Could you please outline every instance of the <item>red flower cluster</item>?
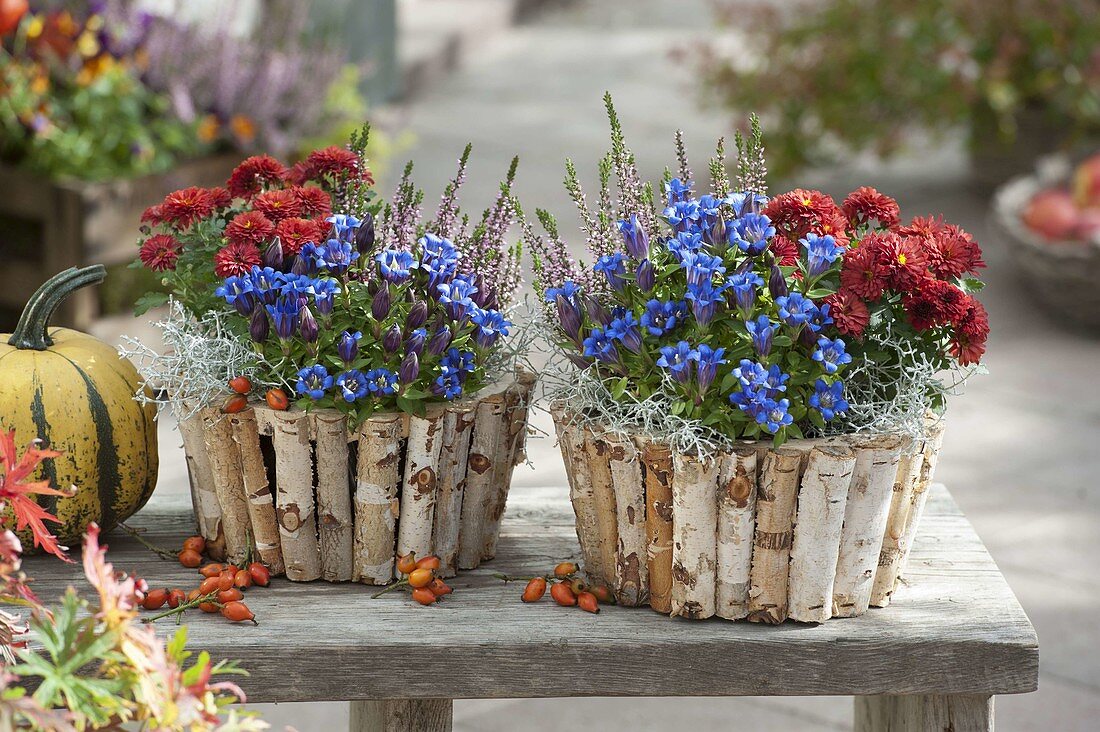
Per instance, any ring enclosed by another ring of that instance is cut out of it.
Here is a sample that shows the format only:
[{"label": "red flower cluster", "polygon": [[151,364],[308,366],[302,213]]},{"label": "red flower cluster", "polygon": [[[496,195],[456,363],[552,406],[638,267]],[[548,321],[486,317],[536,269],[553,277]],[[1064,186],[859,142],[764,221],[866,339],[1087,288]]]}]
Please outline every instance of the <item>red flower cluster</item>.
[{"label": "red flower cluster", "polygon": [[989,331],[987,314],[979,302],[957,286],[956,280],[985,266],[978,244],[965,230],[932,217],[916,218],[902,226],[897,201],[867,186],[850,193],[840,208],[826,193],[799,189],[775,197],[764,210],[779,233],[772,242],[772,252],[780,264],[788,264],[799,251],[793,243],[809,233],[832,235],[839,244],[846,245],[840,276],[840,291],[826,299],[837,330],[846,335],[860,337],[870,322],[870,306],[887,297],[898,296],[908,322],[918,331],[947,327],[953,355],[963,364],[977,363],[984,351]]},{"label": "red flower cluster", "polygon": [[332,190],[351,175],[374,181],[354,153],[344,148],[330,147],[313,152],[291,169],[269,155],[257,155],[243,160],[232,173],[224,187],[211,188],[191,187],[172,192],[160,203],[146,209],[140,220],[150,228],[161,227],[142,242],[139,257],[143,265],[152,271],[163,272],[175,270],[180,256],[195,238],[208,234],[206,229],[196,232],[193,228],[197,222],[211,219],[225,221],[224,240],[212,263],[215,273],[220,277],[246,272],[254,264],[260,264],[261,253],[276,237],[280,238],[285,255],[294,255],[307,243],[320,243],[329,228],[326,218],[332,214]]}]

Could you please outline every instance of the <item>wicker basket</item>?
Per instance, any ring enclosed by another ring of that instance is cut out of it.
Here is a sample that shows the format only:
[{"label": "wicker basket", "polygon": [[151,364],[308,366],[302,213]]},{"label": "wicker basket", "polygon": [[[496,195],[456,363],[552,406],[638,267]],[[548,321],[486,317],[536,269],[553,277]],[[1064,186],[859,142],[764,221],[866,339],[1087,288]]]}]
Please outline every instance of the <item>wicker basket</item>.
[{"label": "wicker basket", "polygon": [[620,605],[648,605],[662,613],[696,619],[715,616],[776,624],[788,619],[807,622],[862,615],[870,606],[886,606],[895,590],[921,516],[942,440],[942,421],[930,425],[924,438],[858,435],[814,440],[792,440],[775,450],[770,443],[746,442],[727,453],[704,461],[639,436],[632,439],[575,424],[561,408],[552,410],[567,471],[585,568],[590,577],[611,586]]},{"label": "wicker basket", "polygon": [[423,418],[401,413],[376,413],[350,434],[344,416],[335,410],[275,411],[260,405],[229,416],[207,408],[181,424],[198,527],[213,558],[240,562],[251,550],[274,572],[295,581],[324,580],[387,584],[394,579],[395,556],[414,551],[420,556],[439,554],[444,577],[494,557],[513,467],[525,458],[526,423],[535,376],[520,369],[513,377],[486,388],[466,401],[431,406]]},{"label": "wicker basket", "polygon": [[1037,174],[1014,178],[997,190],[992,203],[992,220],[1005,242],[1022,281],[1042,305],[1064,321],[1096,332],[1100,331],[1100,261],[1100,239],[1089,242],[1061,242],[1045,240],[1024,226],[1021,216],[1031,198],[1039,191],[1052,185],[1063,183],[1068,172],[1068,165],[1050,160]]}]

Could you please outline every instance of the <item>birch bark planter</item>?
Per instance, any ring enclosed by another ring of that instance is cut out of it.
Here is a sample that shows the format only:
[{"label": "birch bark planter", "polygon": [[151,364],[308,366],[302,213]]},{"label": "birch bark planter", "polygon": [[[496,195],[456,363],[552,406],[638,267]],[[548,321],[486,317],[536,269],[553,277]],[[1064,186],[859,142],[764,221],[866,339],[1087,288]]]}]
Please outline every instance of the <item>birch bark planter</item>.
[{"label": "birch bark planter", "polygon": [[620,605],[649,605],[658,612],[694,619],[713,617],[776,624],[789,619],[808,623],[861,615],[871,606],[887,606],[897,586],[921,516],[942,438],[943,421],[930,425],[922,438],[857,435],[811,440],[793,440],[774,450],[769,443],[747,442],[706,461],[636,435],[630,439],[579,426],[557,405],[551,407],[567,472],[585,569],[591,578],[611,586]]},{"label": "birch bark planter", "polygon": [[384,585],[394,580],[395,557],[413,550],[420,556],[438,554],[445,578],[493,558],[514,466],[524,459],[528,409],[535,381],[535,375],[519,369],[515,376],[491,386],[462,402],[431,405],[423,418],[400,413],[377,413],[351,432],[343,415],[334,410],[276,411],[260,405],[228,416],[215,409],[205,409],[181,424],[196,516],[211,555],[218,560],[242,561],[251,549],[273,572],[295,581],[325,580]]}]

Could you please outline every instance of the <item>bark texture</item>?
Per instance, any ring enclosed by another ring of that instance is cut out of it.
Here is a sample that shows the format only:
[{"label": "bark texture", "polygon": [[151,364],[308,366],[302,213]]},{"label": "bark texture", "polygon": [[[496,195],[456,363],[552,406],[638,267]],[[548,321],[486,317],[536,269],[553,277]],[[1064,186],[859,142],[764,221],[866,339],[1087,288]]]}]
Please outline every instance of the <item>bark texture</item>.
[{"label": "bark texture", "polygon": [[677,452],[673,454],[672,492],[673,496],[673,579],[670,614],[698,620],[715,615],[716,605],[717,487],[720,464],[718,460],[703,460]]},{"label": "bark texture", "polygon": [[647,557],[647,566],[650,596],[650,605],[655,611],[665,614],[671,613],[672,605],[673,523],[673,505],[672,482],[673,465],[671,452],[666,446],[653,443],[644,444],[642,457],[644,466],[645,479]]},{"label": "bark texture", "polygon": [[897,583],[902,553],[902,541],[911,505],[914,489],[918,483],[923,462],[924,440],[914,440],[900,457],[891,496],[885,528],[872,587],[870,605],[883,608],[888,605]]},{"label": "bark texture", "polygon": [[396,521],[399,511],[398,488],[400,482],[401,436],[403,429],[403,418],[400,414],[389,413],[371,416],[360,427],[357,463],[357,478],[354,498],[355,520],[353,579],[363,583],[381,585],[387,584],[394,578]]},{"label": "bark texture", "polygon": [[474,416],[477,408],[467,404],[449,407],[444,417],[439,463],[440,470],[435,511],[433,540],[434,550],[441,562],[439,573],[446,578],[456,575],[462,503],[466,479],[467,463]]},{"label": "bark texture", "polygon": [[766,453],[760,472],[756,511],[756,522],[750,580],[748,620],[773,624],[782,623],[788,617],[788,593],[789,563],[794,529],[793,523],[803,453],[793,448],[783,447]]},{"label": "bark texture", "polygon": [[214,484],[213,469],[205,443],[202,413],[197,413],[180,422],[179,427],[185,451],[190,488],[199,531],[206,541],[206,550],[209,557],[218,561],[225,561],[225,540],[220,508]]},{"label": "bark texture", "polygon": [[285,573],[273,492],[269,483],[260,444],[256,412],[250,409],[230,416],[230,423],[241,461],[241,473],[254,545],[258,559],[269,568],[272,574],[281,575]]},{"label": "bark texture", "polygon": [[646,603],[648,596],[648,584],[645,493],[640,456],[630,441],[616,437],[608,439],[609,451],[609,464],[616,505],[617,540],[614,590],[617,601],[624,606],[636,606]]},{"label": "bark texture", "polygon": [[597,550],[599,524],[589,468],[586,448],[582,430],[556,406],[552,405],[551,409],[554,419],[559,445],[567,470],[571,504],[575,515],[575,527],[582,554],[584,571],[594,580],[606,576],[606,568],[601,564],[602,556]]},{"label": "bark texture", "polygon": [[241,470],[241,459],[228,416],[216,410],[208,410],[204,412],[203,425],[206,453],[209,458],[213,475],[213,484],[221,514],[222,528],[224,534],[226,559],[235,564],[243,562],[248,555],[251,544],[251,527]]},{"label": "bark texture", "polygon": [[309,425],[309,416],[300,412],[282,411],[273,413],[274,430],[273,439],[276,462],[277,489],[276,496],[276,510],[287,578],[296,581],[308,581],[321,578],[320,550],[318,540],[313,475],[313,459]]},{"label": "bark texture", "polygon": [[462,505],[459,539],[458,566],[462,569],[472,569],[479,565],[482,557],[483,539],[490,506],[493,499],[494,478],[498,460],[498,448],[504,428],[505,405],[502,393],[487,398],[478,405],[467,464],[467,476]]},{"label": "bark texture", "polygon": [[351,496],[347,422],[346,417],[338,412],[323,411],[315,414],[316,491],[322,576],[327,581],[350,581],[353,576],[354,517]]},{"label": "bark texture", "polygon": [[584,447],[587,455],[589,478],[592,490],[596,521],[596,542],[593,549],[599,556],[596,566],[599,570],[588,569],[590,577],[610,587],[615,585],[616,562],[618,543],[618,522],[616,500],[610,465],[612,444],[602,436],[596,436],[586,430]]},{"label": "bark texture", "polygon": [[716,615],[733,621],[748,616],[748,607],[757,493],[757,451],[752,448],[740,448],[723,457],[718,486],[717,575]]},{"label": "bark texture", "polygon": [[410,417],[408,438],[406,444],[404,477],[401,490],[400,515],[398,523],[397,554],[404,555],[414,551],[419,558],[433,553],[432,538],[437,487],[438,463],[440,452],[443,413],[439,412],[425,417]]}]

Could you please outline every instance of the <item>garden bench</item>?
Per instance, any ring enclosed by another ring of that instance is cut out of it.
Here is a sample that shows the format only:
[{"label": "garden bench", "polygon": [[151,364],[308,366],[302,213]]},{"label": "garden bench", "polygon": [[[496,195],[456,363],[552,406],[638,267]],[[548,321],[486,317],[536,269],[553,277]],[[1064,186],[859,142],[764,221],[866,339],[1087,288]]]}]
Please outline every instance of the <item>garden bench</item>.
[{"label": "garden bench", "polygon": [[[452,580],[456,592],[439,605],[423,608],[398,591],[371,600],[376,589],[353,584],[273,582],[268,590],[249,589],[247,600],[260,624],[230,626],[218,616],[189,613],[189,648],[208,650],[214,659],[235,658],[252,675],[240,682],[251,702],[302,702],[350,700],[352,730],[450,730],[452,699],[596,696],[854,695],[856,732],[926,731],[976,732],[993,729],[993,695],[1031,692],[1038,687],[1038,647],[1035,631],[986,549],[945,488],[935,485],[908,564],[908,579],[891,605],[852,619],[835,619],[817,626],[788,623],[777,627],[715,619],[701,622],[661,617],[647,608],[606,608],[599,616],[556,606],[548,597],[533,606],[520,603],[521,583],[504,583],[493,574],[528,575],[579,555],[570,508],[563,489],[517,489],[512,495],[496,560]],[[107,540],[115,567],[137,572],[155,586],[195,587],[197,573],[155,556],[131,538],[118,531]],[[189,506],[156,499],[129,524],[145,530],[148,541],[174,548],[194,529]],[[41,598],[57,598],[70,583],[81,587],[80,566],[36,556],[25,563]],[[165,633],[175,632],[171,621],[161,621]]]}]

